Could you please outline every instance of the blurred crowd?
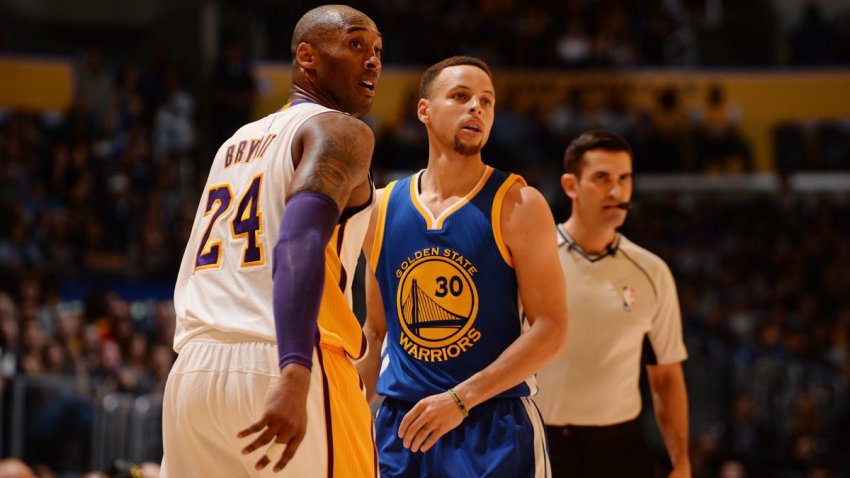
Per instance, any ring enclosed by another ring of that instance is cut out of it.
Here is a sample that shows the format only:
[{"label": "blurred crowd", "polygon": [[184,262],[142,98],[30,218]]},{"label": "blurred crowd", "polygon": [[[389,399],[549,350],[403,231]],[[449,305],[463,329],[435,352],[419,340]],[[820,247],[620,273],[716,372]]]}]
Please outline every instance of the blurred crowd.
[{"label": "blurred crowd", "polygon": [[[571,139],[588,129],[601,128],[617,132],[629,140],[637,156],[645,159],[641,165],[641,171],[649,173],[714,172],[740,173],[753,171],[753,160],[750,147],[740,130],[742,113],[737,105],[727,97],[722,83],[717,82],[707,86],[704,98],[689,98],[685,101],[683,87],[676,85],[661,86],[649,94],[651,100],[647,105],[635,102],[638,86],[625,80],[602,80],[594,83],[577,83],[567,86],[557,102],[543,105],[524,102],[521,93],[510,88],[500,93],[493,130],[487,148],[487,159],[495,166],[522,172],[533,178],[543,172],[559,174],[564,149]],[[427,156],[427,140],[424,129],[416,116],[416,91],[410,91],[406,100],[401,103],[395,120],[379,131],[374,161],[376,168],[392,170],[424,167]]]},{"label": "blurred crowd", "polygon": [[[83,474],[81,478],[159,478],[160,474],[160,464],[151,462],[134,463],[119,460],[115,464],[105,471],[93,471]],[[5,459],[0,459],[0,478],[44,478],[53,476],[51,471],[42,466],[36,466],[34,469],[21,460],[13,458],[7,458]]]},{"label": "blurred crowd", "polygon": [[[482,57],[494,67],[609,68],[703,66],[722,67],[782,66],[811,67],[850,64],[850,10],[845,2],[826,0],[785,1],[781,0],[635,0],[627,2],[619,0],[474,0],[470,1],[434,0],[419,2],[408,0],[348,0],[348,4],[369,14],[378,24],[387,41],[383,58],[390,64],[425,65],[455,54],[469,54]],[[170,42],[169,49],[186,56],[187,61],[197,60],[198,40],[181,34],[197,26],[185,24],[185,20],[201,23],[206,15],[219,16],[219,23],[251,46],[251,52],[268,59],[290,59],[289,44],[292,27],[303,12],[322,4],[324,0],[290,0],[286,2],[217,0],[212,2],[189,1],[183,3],[196,13],[194,17],[166,8],[155,8],[162,16],[173,15],[184,20],[168,37],[182,37],[184,42]],[[0,22],[0,51],[31,50],[46,45],[42,32],[63,36],[69,33],[37,25],[40,34],[34,37],[27,29],[31,16],[0,4],[0,12],[20,21]],[[86,31],[88,39],[102,34],[116,44],[128,40],[107,29],[102,32]],[[91,21],[104,13],[93,8],[85,21]],[[50,53],[61,51],[69,45],[54,44]],[[163,21],[156,28],[175,28]],[[52,23],[63,24],[61,17]]]},{"label": "blurred crowd", "polygon": [[[850,259],[850,197],[845,194],[777,194],[763,193],[637,194],[636,207],[623,232],[638,243],[649,247],[667,260],[677,281],[690,357],[685,370],[691,390],[695,476],[795,478],[848,476],[850,469],[850,303],[850,276],[846,272]],[[723,467],[747,472],[742,475],[720,473]]]},{"label": "blurred crowd", "polygon": [[[159,297],[152,307],[136,307],[109,286],[119,284],[173,283],[193,216],[205,158],[200,158],[194,95],[182,86],[176,67],[153,69],[129,65],[111,77],[91,50],[80,67],[80,87],[70,111],[59,113],[4,112],[0,118],[0,299],[0,366],[4,386],[17,377],[74,376],[81,395],[36,409],[27,431],[27,439],[49,444],[91,436],[92,401],[79,398],[116,393],[160,393],[174,356],[170,344],[175,319],[169,297]],[[728,465],[729,458],[757,478],[767,464],[843,466],[828,460],[850,446],[841,432],[848,409],[826,403],[830,396],[811,392],[805,380],[786,390],[787,405],[771,403],[764,390],[764,360],[779,360],[785,370],[792,364],[827,369],[845,384],[850,377],[850,277],[845,272],[850,256],[847,198],[810,195],[661,195],[644,193],[625,228],[628,236],[667,259],[677,279],[688,336],[721,344],[722,354],[691,340],[692,356],[706,355],[722,377],[722,394],[712,398],[727,406],[725,411],[699,429],[694,451],[707,477]],[[725,100],[721,84],[708,89],[703,105],[691,111],[680,108],[677,89],[658,91],[655,110],[637,111],[624,101],[626,91],[604,84],[593,91],[573,87],[546,115],[521,110],[513,92],[503,94],[488,155],[499,166],[518,169],[545,191],[557,176],[564,145],[584,128],[603,127],[623,133],[635,143],[638,172],[705,171],[735,161],[737,170],[747,170],[747,147],[736,131],[740,112]],[[399,121],[379,134],[375,163],[377,175],[424,166],[427,141],[411,107],[399,112]],[[213,119],[249,114],[244,102],[252,93],[252,80],[240,52],[227,50],[217,70]],[[550,189],[549,197],[558,218],[566,217],[564,195]],[[62,467],[56,454],[28,458]],[[223,135],[232,125],[214,123],[211,130]],[[787,412],[779,422],[768,411]]]},{"label": "blurred crowd", "polygon": [[[495,67],[587,67],[626,68],[638,66],[758,66],[787,65],[808,66],[848,64],[850,58],[850,11],[821,8],[829,2],[775,2],[759,0],[720,1],[690,0],[569,0],[554,2],[539,0],[476,0],[472,1],[434,0],[427,2],[372,0],[357,0],[348,3],[370,14],[377,21],[386,39],[385,60],[393,64],[429,64],[451,55],[461,53],[479,56]],[[263,44],[269,57],[289,57],[287,35],[297,18],[293,13],[321,3],[313,0],[294,0],[290,6],[257,3],[248,7],[259,25],[264,24],[269,41]],[[288,28],[279,28],[281,18],[289,18]]]},{"label": "blurred crowd", "polygon": [[[234,129],[248,120],[257,85],[240,42],[225,43],[204,88],[197,88],[181,64],[158,60],[113,67],[92,47],[79,57],[74,100],[67,112],[0,110],[0,395],[3,405],[0,457],[7,455],[13,381],[70,376],[74,391],[57,400],[44,397],[28,402],[25,436],[28,463],[41,464],[41,477],[53,470],[87,468],[96,400],[111,393],[160,394],[175,356],[171,349],[175,313],[167,293],[133,298],[121,292],[154,284],[172,287],[194,215],[198,197],[212,153]],[[850,230],[848,197],[807,193],[667,194],[640,192],[624,233],[668,261],[677,280],[692,363],[705,365],[688,376],[689,382],[715,393],[693,394],[695,477],[850,478],[850,384]],[[725,22],[713,25],[708,1],[501,1],[397,1],[377,15],[387,41],[386,62],[422,64],[458,52],[480,55],[498,66],[610,67],[754,63],[822,65],[849,64],[847,15],[828,17],[812,5],[792,27],[765,37],[779,41],[781,55],[752,60],[745,48],[716,48],[719,39],[740,29],[779,29],[770,15],[752,18],[753,1],[726,2]],[[566,218],[566,201],[556,184],[565,145],[581,131],[598,127],[620,132],[634,144],[637,173],[753,171],[750,147],[739,131],[742,112],[727,96],[721,83],[710,85],[695,106],[686,106],[678,86],[654,90],[650,107],[634,105],[632,85],[614,81],[566,88],[559,101],[545,107],[523,103],[520,91],[500,91],[496,123],[484,157],[495,166],[519,171],[547,195],[559,220]],[[412,91],[392,123],[378,130],[374,163],[376,178],[424,167],[427,156],[425,130],[415,117],[416,96]],[[805,170],[806,132],[778,130],[779,167]],[[836,149],[846,156],[831,156],[831,169],[847,169],[846,129]],[[288,39],[270,42],[281,57],[287,56]],[[379,1],[350,2],[368,12]],[[439,35],[423,25],[442,25]],[[725,50],[726,59],[705,54]]]},{"label": "blurred crowd", "polygon": [[90,456],[95,400],[112,393],[161,393],[175,355],[171,348],[175,317],[169,296],[151,296],[143,308],[116,293],[115,284],[162,283],[167,291],[172,285],[195,210],[194,184],[204,179],[194,177],[196,121],[194,95],[182,87],[176,66],[143,70],[131,63],[113,74],[101,64],[97,50],[91,50],[80,65],[73,105],[65,112],[0,111],[0,347],[0,387],[4,444],[8,444],[12,412],[10,384],[18,377],[73,377],[72,389],[64,397],[27,395],[25,436],[27,461],[56,469],[84,470]]}]

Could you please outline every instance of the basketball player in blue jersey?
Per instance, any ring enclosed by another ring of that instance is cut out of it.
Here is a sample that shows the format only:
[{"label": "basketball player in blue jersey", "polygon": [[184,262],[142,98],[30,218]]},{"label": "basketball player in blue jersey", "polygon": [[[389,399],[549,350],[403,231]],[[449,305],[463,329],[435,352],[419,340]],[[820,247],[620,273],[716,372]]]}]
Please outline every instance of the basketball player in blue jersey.
[{"label": "basketball player in blue jersey", "polygon": [[519,177],[486,166],[480,154],[493,125],[496,96],[489,67],[476,57],[452,57],[427,68],[421,80],[417,114],[429,133],[429,155],[427,169],[389,185],[379,193],[379,206],[373,212],[364,248],[374,274],[367,278],[368,315],[364,328],[369,347],[366,358],[357,365],[371,395],[375,389],[385,397],[374,423],[382,477],[542,477],[550,475],[542,418],[529,397],[537,391],[532,375],[560,353],[567,335],[567,318],[564,276],[558,266],[553,217],[542,195]]},{"label": "basketball player in blue jersey", "polygon": [[163,477],[375,477],[377,472],[372,419],[360,378],[352,362],[365,352],[365,339],[351,308],[351,278],[369,222],[375,192],[368,173],[375,139],[369,127],[355,117],[369,111],[381,68],[382,39],[372,19],[348,6],[330,5],[310,10],[298,21],[291,41],[293,82],[288,104],[278,112],[241,127],[219,150],[213,162],[175,287],[176,328],[174,347],[179,354],[166,383],[163,414]]}]

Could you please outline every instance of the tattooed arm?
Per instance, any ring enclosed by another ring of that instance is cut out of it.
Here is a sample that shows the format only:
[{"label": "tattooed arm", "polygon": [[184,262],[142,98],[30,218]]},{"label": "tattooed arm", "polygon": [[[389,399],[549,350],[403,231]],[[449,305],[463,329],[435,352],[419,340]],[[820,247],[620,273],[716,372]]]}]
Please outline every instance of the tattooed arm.
[{"label": "tattooed arm", "polygon": [[368,180],[368,175],[375,141],[373,132],[366,124],[352,116],[342,114],[328,113],[314,117],[301,127],[294,153],[296,160],[296,172],[291,195],[306,190],[320,192],[332,199],[340,210],[365,203],[369,198],[371,186]]},{"label": "tattooed arm", "polygon": [[[268,394],[265,411],[258,421],[238,433],[241,438],[260,432],[242,451],[247,454],[271,442],[286,446],[276,467],[278,471],[291,459],[304,437],[307,425],[307,402],[314,347],[316,343],[317,318],[323,292],[325,268],[325,248],[337,224],[341,212],[345,207],[363,204],[368,200],[371,187],[368,176],[374,142],[374,136],[366,124],[351,116],[334,113],[326,113],[311,118],[300,129],[293,148],[296,161],[295,178],[280,227],[280,231],[273,258],[274,300],[273,308],[279,355],[280,378]],[[262,469],[270,463],[267,452],[256,464],[257,469]]]}]

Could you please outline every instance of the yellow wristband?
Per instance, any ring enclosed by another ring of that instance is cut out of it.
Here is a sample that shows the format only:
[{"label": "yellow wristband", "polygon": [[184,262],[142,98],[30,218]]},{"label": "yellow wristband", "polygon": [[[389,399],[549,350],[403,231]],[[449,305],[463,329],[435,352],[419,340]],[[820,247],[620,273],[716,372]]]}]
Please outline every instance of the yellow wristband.
[{"label": "yellow wristband", "polygon": [[448,392],[454,400],[456,404],[460,410],[464,418],[468,417],[468,412],[460,397],[453,389],[449,389]]},{"label": "yellow wristband", "polygon": [[131,477],[132,478],[144,478],[144,474],[142,469],[141,466],[133,464],[129,469],[129,473]]}]

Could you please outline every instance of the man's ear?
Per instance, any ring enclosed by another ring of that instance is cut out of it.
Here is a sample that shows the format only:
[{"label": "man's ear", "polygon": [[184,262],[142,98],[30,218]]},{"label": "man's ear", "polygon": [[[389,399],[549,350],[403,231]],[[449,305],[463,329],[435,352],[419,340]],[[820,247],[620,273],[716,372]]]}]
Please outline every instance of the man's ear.
[{"label": "man's ear", "polygon": [[312,70],[316,68],[316,64],[318,57],[315,47],[305,42],[300,42],[296,48],[295,55],[295,61],[303,70]]},{"label": "man's ear", "polygon": [[561,176],[560,183],[561,181],[561,186],[566,195],[572,199],[574,199],[578,196],[577,189],[577,185],[578,179],[575,174],[570,173],[566,173]]},{"label": "man's ear", "polygon": [[428,125],[430,122],[430,112],[429,108],[430,104],[428,99],[422,98],[418,100],[417,109],[417,114],[418,118],[423,124]]}]

